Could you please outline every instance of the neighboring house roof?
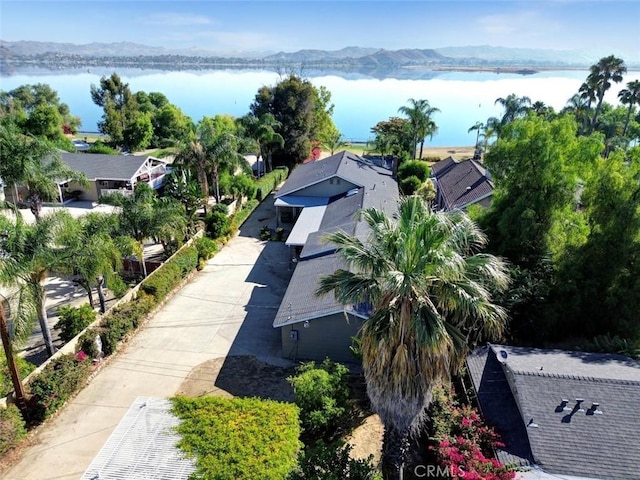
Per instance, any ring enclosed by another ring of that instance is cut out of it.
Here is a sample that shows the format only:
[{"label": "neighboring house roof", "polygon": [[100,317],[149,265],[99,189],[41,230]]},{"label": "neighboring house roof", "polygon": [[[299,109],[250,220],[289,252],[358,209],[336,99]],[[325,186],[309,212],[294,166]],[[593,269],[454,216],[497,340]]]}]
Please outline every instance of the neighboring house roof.
[{"label": "neighboring house roof", "polygon": [[[314,295],[319,277],[330,274],[339,268],[345,268],[335,253],[336,247],[324,241],[327,234],[339,231],[365,239],[368,233],[368,226],[359,219],[358,213],[363,209],[374,207],[390,214],[396,210],[399,196],[397,184],[389,169],[380,166],[374,162],[345,151],[325,159],[298,166],[276,195],[276,205],[304,207],[298,221],[303,221],[300,230],[306,236],[299,260],[273,324],[274,328],[322,317],[347,310],[356,315],[362,315],[362,311],[354,308],[349,309],[336,302],[332,294],[319,298]],[[337,176],[345,180],[345,192],[325,197],[304,197],[304,189]],[[297,222],[287,242],[301,245],[300,236],[291,237],[298,226]],[[308,218],[304,215],[307,208],[311,212],[317,212],[323,217]]]},{"label": "neighboring house roof", "polygon": [[492,345],[477,350],[466,360],[483,414],[503,434],[506,446],[498,455],[504,461],[516,461],[521,464],[531,461],[549,473],[608,479],[637,479],[640,462],[640,444],[636,441],[640,425],[640,364],[621,355],[538,349]]},{"label": "neighboring house roof", "polygon": [[485,168],[474,160],[467,160],[459,162],[450,157],[437,163],[432,166],[431,174],[435,181],[438,194],[439,207],[446,211],[462,209],[471,204],[482,202],[492,196],[494,188],[493,184]]},{"label": "neighboring house roof", "polygon": [[166,162],[148,156],[92,154],[87,154],[61,153],[61,159],[67,166],[73,170],[84,173],[89,181],[93,181],[101,179],[106,180],[117,180],[128,181],[135,176],[147,160],[151,158],[155,162],[162,163]]}]

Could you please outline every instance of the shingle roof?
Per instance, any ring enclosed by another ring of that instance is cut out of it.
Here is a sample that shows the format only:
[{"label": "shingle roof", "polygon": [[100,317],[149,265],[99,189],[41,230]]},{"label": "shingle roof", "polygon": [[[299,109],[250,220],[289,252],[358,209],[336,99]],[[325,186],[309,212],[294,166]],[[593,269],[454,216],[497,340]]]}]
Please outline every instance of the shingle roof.
[{"label": "shingle roof", "polygon": [[355,313],[355,309],[346,307],[336,301],[332,292],[322,297],[314,295],[318,285],[318,279],[322,276],[332,274],[337,270],[347,268],[337,254],[333,253],[319,257],[300,261],[297,265],[291,279],[273,323],[274,328],[280,327],[345,311]]},{"label": "shingle roof", "polygon": [[61,160],[72,169],[84,173],[90,181],[101,179],[121,180],[126,181],[131,179],[149,157],[148,156],[92,154],[82,153],[61,153]]},{"label": "shingle roof", "polygon": [[[367,226],[358,219],[357,213],[362,209],[371,207],[382,209],[388,213],[395,211],[399,195],[396,181],[392,177],[390,171],[373,162],[348,152],[341,152],[331,157],[297,167],[278,193],[278,197],[283,200],[294,195],[299,195],[301,189],[336,175],[360,186],[357,191],[345,192],[330,198],[317,232],[310,233],[303,248],[297,265],[274,322],[274,327],[280,327],[288,324],[320,317],[343,311],[344,307],[336,302],[332,293],[320,299],[315,296],[318,278],[332,273],[339,268],[346,268],[335,253],[335,247],[326,243],[324,239],[327,234],[340,231],[363,238],[367,232]],[[323,168],[318,166],[323,162],[327,162]]]},{"label": "shingle roof", "polygon": [[493,184],[487,175],[484,167],[474,160],[469,160],[458,162],[450,157],[433,165],[432,170],[432,175],[435,179],[441,208],[448,211],[463,208],[468,205],[475,203],[491,195],[494,189]]},{"label": "shingle roof", "polygon": [[[506,379],[512,381],[512,389],[506,390],[504,381],[491,384],[497,392],[494,396],[478,396],[484,412],[488,418],[499,410],[492,402],[501,403],[505,393],[512,392],[512,397],[519,406],[522,422],[527,436],[535,462],[547,472],[610,479],[637,479],[640,465],[640,444],[636,441],[640,427],[640,364],[621,355],[533,349],[518,347],[493,346],[474,353],[468,363],[475,387],[481,391],[490,379],[484,377],[486,371],[492,370],[490,359],[496,359],[496,352],[505,351],[506,357],[500,366]],[[482,375],[478,377],[480,358],[483,354],[487,360]]]}]

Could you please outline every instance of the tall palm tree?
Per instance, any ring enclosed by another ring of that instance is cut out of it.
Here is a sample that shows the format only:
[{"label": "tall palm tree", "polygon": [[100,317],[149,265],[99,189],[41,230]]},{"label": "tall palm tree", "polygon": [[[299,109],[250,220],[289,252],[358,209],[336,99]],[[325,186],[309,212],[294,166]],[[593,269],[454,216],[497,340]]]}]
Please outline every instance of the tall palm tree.
[{"label": "tall palm tree", "polygon": [[24,340],[31,332],[33,322],[37,317],[43,336],[45,347],[49,356],[56,352],[48,324],[48,317],[46,309],[46,293],[44,282],[50,273],[70,274],[70,267],[73,263],[73,252],[63,246],[61,240],[66,232],[73,229],[73,219],[67,212],[59,211],[42,217],[35,225],[27,225],[19,216],[14,222],[4,219],[2,227],[5,232],[2,247],[3,254],[0,258],[0,285],[10,287],[17,291],[18,307],[15,312],[16,324],[21,329],[15,329],[15,336]]},{"label": "tall palm tree", "polygon": [[622,136],[625,136],[628,128],[629,123],[633,108],[637,105],[640,106],[640,80],[635,80],[627,83],[627,88],[621,90],[618,95],[621,104],[628,105],[627,115],[625,121],[623,129]]},{"label": "tall palm tree", "polygon": [[427,137],[431,137],[437,132],[437,126],[431,117],[435,113],[441,111],[437,108],[431,107],[427,99],[408,99],[410,106],[403,106],[398,109],[398,112],[405,114],[409,120],[412,134],[414,148],[412,158],[416,159],[416,146],[420,142],[420,151],[419,158],[422,158],[423,148],[424,142]]},{"label": "tall palm tree", "polygon": [[24,389],[20,377],[20,373],[16,364],[13,351],[13,344],[11,340],[11,336],[9,331],[5,305],[9,306],[4,296],[0,295],[0,335],[2,342],[5,355],[7,369],[9,371],[14,389],[14,394],[17,407],[19,408],[25,420],[28,420],[28,411],[26,402]]},{"label": "tall palm tree", "polygon": [[208,158],[205,149],[201,143],[193,139],[181,148],[174,161],[175,165],[184,165],[188,167],[192,167],[196,170],[201,192],[204,211],[206,215],[209,196],[209,189],[207,167],[208,169]]},{"label": "tall palm tree", "polygon": [[106,303],[104,293],[105,282],[113,281],[122,265],[122,255],[120,251],[118,238],[110,231],[107,224],[99,225],[97,217],[93,216],[85,217],[76,220],[74,228],[65,232],[63,241],[72,251],[73,269],[78,276],[78,283],[86,290],[91,307],[94,307],[92,290],[95,285],[97,291],[101,312],[106,313]]},{"label": "tall palm tree", "polygon": [[591,120],[590,133],[594,131],[598,117],[600,113],[605,93],[611,86],[611,82],[618,83],[623,80],[623,75],[627,70],[623,59],[610,55],[611,56],[601,58],[596,64],[590,67],[590,73],[587,81],[596,86],[595,90],[595,94],[597,102],[594,114]]},{"label": "tall palm tree", "polygon": [[501,125],[503,126],[514,121],[516,118],[520,118],[526,115],[531,106],[531,99],[526,96],[519,97],[513,93],[504,98],[500,97],[496,99],[495,104],[499,104],[503,106],[504,110],[504,114],[500,120]]},{"label": "tall palm tree", "polygon": [[476,130],[477,136],[475,144],[476,149],[480,148],[479,147],[479,143],[480,137],[483,133],[485,126],[484,122],[477,121],[473,126],[468,129],[468,133],[472,133],[471,132]]},{"label": "tall palm tree", "polygon": [[505,265],[498,258],[477,252],[487,243],[486,237],[468,217],[461,213],[434,213],[420,197],[414,196],[401,199],[397,218],[390,218],[377,209],[363,210],[362,218],[371,230],[366,242],[342,232],[331,234],[327,240],[336,244],[340,256],[348,267],[320,279],[317,295],[333,292],[338,302],[348,305],[368,304],[372,312],[361,328],[362,360],[368,395],[385,428],[383,444],[383,472],[385,479],[400,479],[410,436],[423,423],[425,408],[429,405],[434,384],[447,378],[460,367],[467,348],[482,337],[500,336],[504,329],[507,314],[493,303],[490,291],[504,289],[508,281]]},{"label": "tall palm tree", "polygon": [[[282,125],[273,114],[267,112],[258,117],[250,114],[242,117],[241,122],[247,132],[247,135],[256,142],[258,149],[258,155],[268,166],[268,170],[272,171],[272,155],[275,148],[284,148],[284,138],[277,131]],[[258,176],[260,176],[260,169],[258,165]]]}]

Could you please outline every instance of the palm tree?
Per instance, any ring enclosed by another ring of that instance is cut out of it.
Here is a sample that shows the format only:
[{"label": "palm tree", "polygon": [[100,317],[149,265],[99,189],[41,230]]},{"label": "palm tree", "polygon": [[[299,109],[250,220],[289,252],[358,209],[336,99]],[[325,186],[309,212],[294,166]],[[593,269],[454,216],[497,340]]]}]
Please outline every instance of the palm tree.
[{"label": "palm tree", "polygon": [[[284,138],[276,131],[283,125],[270,113],[265,113],[258,117],[251,115],[247,115],[241,119],[241,123],[247,131],[247,135],[256,142],[258,149],[258,155],[263,161],[267,163],[269,171],[272,171],[272,155],[275,148],[284,148]],[[258,176],[260,176],[261,169],[258,165]]]},{"label": "palm tree", "polygon": [[202,144],[196,140],[191,140],[183,147],[176,156],[174,162],[176,166],[183,165],[194,168],[196,170],[200,187],[204,212],[206,215],[209,196],[209,189],[207,168],[208,166],[208,158]]},{"label": "palm tree", "polygon": [[500,97],[496,99],[495,104],[499,104],[503,106],[504,109],[504,113],[499,123],[503,126],[514,121],[516,118],[520,118],[526,115],[531,106],[531,102],[530,98],[526,96],[519,97],[513,93],[504,98]]},{"label": "palm tree", "polygon": [[28,417],[28,413],[24,389],[20,378],[20,374],[13,353],[13,345],[11,340],[11,336],[9,332],[5,305],[9,305],[4,296],[0,295],[0,338],[1,336],[7,367],[9,371],[14,389],[14,395],[16,404],[26,421]]},{"label": "palm tree", "polygon": [[621,90],[618,95],[621,104],[628,105],[627,115],[625,121],[623,129],[622,136],[625,136],[627,131],[632,111],[635,105],[640,105],[640,80],[635,80],[627,83],[627,88]]},{"label": "palm tree", "polygon": [[402,106],[397,111],[404,114],[408,117],[411,129],[414,147],[412,159],[416,159],[416,151],[415,147],[420,143],[420,154],[419,158],[422,158],[423,147],[426,137],[432,138],[437,131],[437,127],[431,116],[436,112],[441,111],[437,108],[431,107],[427,99],[408,99],[410,106]]},{"label": "palm tree", "polygon": [[133,195],[127,196],[117,193],[106,195],[101,198],[102,202],[108,204],[120,207],[118,215],[121,234],[133,238],[137,244],[134,252],[140,260],[143,276],[147,276],[144,254],[144,241],[150,238],[159,238],[166,252],[174,242],[181,243],[186,233],[186,218],[184,212],[184,208],[177,200],[168,198],[159,199],[154,190],[145,183],[137,183]]},{"label": "palm tree", "polygon": [[63,242],[73,250],[72,259],[74,272],[79,276],[78,282],[87,292],[90,306],[94,307],[92,288],[96,287],[99,300],[101,314],[106,312],[106,303],[103,289],[106,282],[113,281],[122,265],[122,255],[118,246],[120,242],[110,229],[107,223],[99,224],[100,220],[96,215],[103,216],[99,214],[92,214],[76,220],[75,228],[66,231]]},{"label": "palm tree", "polygon": [[48,317],[45,305],[46,299],[45,280],[50,273],[70,274],[69,266],[73,264],[73,252],[63,246],[61,240],[66,232],[73,229],[73,219],[67,212],[59,211],[42,217],[35,225],[28,225],[18,216],[14,222],[6,220],[2,226],[6,233],[2,245],[3,254],[0,258],[0,284],[17,290],[18,306],[14,316],[17,323],[22,329],[14,329],[17,338],[25,339],[30,333],[33,322],[37,317],[42,332],[46,349],[49,356],[56,352],[48,324]]},{"label": "palm tree", "polygon": [[579,93],[572,96],[567,102],[565,106],[561,111],[561,113],[570,113],[574,115],[576,122],[579,126],[579,135],[584,129],[584,127],[588,121],[590,107],[589,106],[589,100],[585,98]]},{"label": "palm tree", "polygon": [[36,221],[40,220],[43,202],[57,199],[59,194],[58,183],[65,180],[73,180],[85,185],[87,181],[85,175],[71,169],[60,160],[58,151],[40,139],[24,135],[14,126],[8,124],[0,126],[0,176],[9,187],[24,186],[28,193],[27,200]]},{"label": "palm tree", "polygon": [[487,242],[486,237],[468,217],[461,213],[434,213],[420,197],[412,196],[401,200],[397,217],[392,219],[376,208],[364,210],[361,217],[371,230],[366,243],[341,231],[330,235],[327,240],[335,244],[348,269],[342,269],[320,279],[317,295],[333,292],[337,301],[346,305],[368,304],[372,312],[360,331],[363,366],[368,395],[385,428],[383,444],[383,473],[385,479],[399,479],[411,434],[417,430],[424,419],[425,408],[429,405],[433,386],[439,381],[446,380],[460,367],[467,348],[482,337],[499,336],[504,329],[507,314],[492,302],[490,291],[504,289],[507,284],[506,268],[502,261],[490,255],[477,253]]},{"label": "palm tree", "polygon": [[590,73],[587,80],[590,84],[595,85],[595,95],[597,102],[595,111],[591,120],[590,133],[594,131],[598,117],[600,113],[605,93],[611,86],[611,82],[618,83],[623,80],[623,75],[627,70],[623,60],[612,55],[601,58],[596,64],[590,67]]},{"label": "palm tree", "polygon": [[347,146],[347,144],[344,139],[343,135],[336,129],[333,133],[327,136],[322,143],[322,146],[330,151],[330,155],[334,155],[335,152]]}]

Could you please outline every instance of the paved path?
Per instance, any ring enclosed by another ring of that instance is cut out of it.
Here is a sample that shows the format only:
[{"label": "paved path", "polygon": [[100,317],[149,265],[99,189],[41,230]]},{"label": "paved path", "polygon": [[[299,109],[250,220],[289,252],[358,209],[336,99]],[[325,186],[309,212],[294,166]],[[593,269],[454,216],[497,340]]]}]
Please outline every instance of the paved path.
[{"label": "paved path", "polygon": [[203,362],[230,354],[238,355],[251,354],[265,361],[281,362],[279,333],[271,325],[289,279],[287,246],[278,242],[262,242],[257,239],[260,227],[265,223],[276,225],[271,198],[260,206],[242,228],[240,234],[233,239],[181,290],[163,307],[129,343],[57,417],[40,427],[35,437],[36,444],[26,450],[20,461],[1,478],[13,480],[78,480],[137,396],[169,397],[174,394],[190,371]]}]

